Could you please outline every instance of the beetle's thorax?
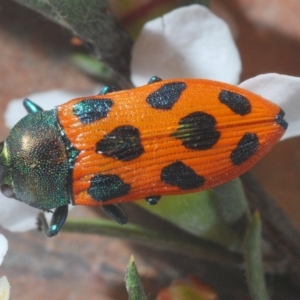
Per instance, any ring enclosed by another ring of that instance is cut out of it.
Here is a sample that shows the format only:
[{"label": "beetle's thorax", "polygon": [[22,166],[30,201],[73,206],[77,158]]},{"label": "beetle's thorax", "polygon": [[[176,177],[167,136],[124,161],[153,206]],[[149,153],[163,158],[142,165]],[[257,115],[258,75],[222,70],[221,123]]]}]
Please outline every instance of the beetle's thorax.
[{"label": "beetle's thorax", "polygon": [[65,144],[61,134],[61,130],[57,122],[56,114],[56,110],[45,111],[29,114],[18,122],[12,130],[6,142],[1,155],[1,163],[3,166],[3,182],[7,185],[11,186],[16,198],[17,199],[30,205],[41,209],[46,210],[69,203],[69,191],[68,182],[69,170],[68,159]]}]

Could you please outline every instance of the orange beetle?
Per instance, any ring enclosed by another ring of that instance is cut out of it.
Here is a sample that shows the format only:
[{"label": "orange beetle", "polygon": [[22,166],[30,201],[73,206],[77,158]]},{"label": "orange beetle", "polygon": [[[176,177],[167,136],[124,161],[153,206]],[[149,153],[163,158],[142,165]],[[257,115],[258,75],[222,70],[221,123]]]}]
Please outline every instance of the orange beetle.
[{"label": "orange beetle", "polygon": [[159,77],[152,77],[147,85],[129,90],[117,91],[109,87],[104,87],[99,95],[75,99],[68,102],[49,111],[44,111],[29,100],[24,99],[24,106],[30,114],[21,120],[12,130],[6,142],[2,143],[2,152],[0,156],[2,191],[5,195],[18,199],[32,206],[45,210],[55,209],[50,228],[45,224],[48,237],[57,234],[67,217],[68,204],[102,206],[107,213],[121,224],[126,223],[127,219],[123,210],[116,204],[145,198],[151,204],[155,204],[162,195],[190,193],[210,188],[228,181],[240,175],[252,166],[271,149],[284,133],[287,127],[283,112],[278,106],[259,96],[235,86],[210,80],[186,79],[175,79],[162,81]]}]

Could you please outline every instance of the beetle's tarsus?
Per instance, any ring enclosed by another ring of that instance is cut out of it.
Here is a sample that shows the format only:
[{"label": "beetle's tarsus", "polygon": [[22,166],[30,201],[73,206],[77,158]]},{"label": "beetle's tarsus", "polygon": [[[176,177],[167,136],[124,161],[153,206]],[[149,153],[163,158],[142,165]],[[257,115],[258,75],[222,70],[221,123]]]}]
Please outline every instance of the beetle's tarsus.
[{"label": "beetle's tarsus", "polygon": [[[48,226],[47,221],[45,217],[44,212],[40,212],[37,217],[36,223],[37,227],[38,232],[39,231],[42,231],[43,230],[43,226],[44,228]],[[46,225],[45,227],[45,223],[46,221]]]},{"label": "beetle's tarsus", "polygon": [[99,95],[103,95],[113,92],[118,91],[118,89],[114,86],[105,86],[100,90]]},{"label": "beetle's tarsus", "polygon": [[162,81],[162,79],[160,77],[156,76],[152,76],[148,82],[148,84],[151,84],[157,82]]},{"label": "beetle's tarsus", "polygon": [[161,198],[161,196],[150,196],[145,198],[146,202],[150,205],[156,205],[159,201]]},{"label": "beetle's tarsus", "polygon": [[36,104],[29,99],[27,98],[26,97],[23,101],[23,105],[28,113],[35,113],[39,112],[44,111],[41,107]]},{"label": "beetle's tarsus", "polygon": [[52,237],[58,234],[58,233],[65,222],[67,218],[68,214],[68,205],[64,205],[55,209],[51,221],[50,226],[49,226],[43,211],[38,214],[37,222],[38,230],[42,230],[43,229],[45,233],[48,237]]},{"label": "beetle's tarsus", "polygon": [[111,204],[113,205],[107,205],[101,206],[102,210],[110,217],[120,224],[122,225],[127,223],[128,222],[128,218],[126,214],[123,209],[119,205],[115,204]]}]

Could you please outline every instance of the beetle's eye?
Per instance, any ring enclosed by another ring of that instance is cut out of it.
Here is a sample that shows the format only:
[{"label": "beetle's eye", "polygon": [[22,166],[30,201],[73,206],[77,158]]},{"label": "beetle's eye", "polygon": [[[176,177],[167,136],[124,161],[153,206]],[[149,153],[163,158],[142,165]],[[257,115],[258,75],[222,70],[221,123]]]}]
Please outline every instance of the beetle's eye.
[{"label": "beetle's eye", "polygon": [[4,146],[4,141],[2,142],[0,142],[0,154],[3,150]]},{"label": "beetle's eye", "polygon": [[15,195],[12,188],[8,185],[7,184],[3,184],[1,187],[1,191],[3,195],[9,198],[15,198]]}]

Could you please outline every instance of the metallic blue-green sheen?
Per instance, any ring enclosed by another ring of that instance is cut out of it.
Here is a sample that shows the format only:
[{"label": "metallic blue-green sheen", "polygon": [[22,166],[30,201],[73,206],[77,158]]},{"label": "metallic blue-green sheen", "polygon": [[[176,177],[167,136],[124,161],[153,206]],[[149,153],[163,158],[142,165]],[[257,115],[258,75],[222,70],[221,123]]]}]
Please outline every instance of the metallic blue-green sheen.
[{"label": "metallic blue-green sheen", "polygon": [[3,175],[4,179],[3,182],[12,187],[17,199],[29,205],[44,210],[48,210],[70,203],[69,194],[70,185],[69,180],[70,168],[69,163],[71,158],[67,151],[65,139],[57,121],[57,112],[54,108],[54,110],[32,113],[21,119],[11,131],[0,157],[0,163],[5,171]]}]

